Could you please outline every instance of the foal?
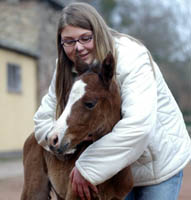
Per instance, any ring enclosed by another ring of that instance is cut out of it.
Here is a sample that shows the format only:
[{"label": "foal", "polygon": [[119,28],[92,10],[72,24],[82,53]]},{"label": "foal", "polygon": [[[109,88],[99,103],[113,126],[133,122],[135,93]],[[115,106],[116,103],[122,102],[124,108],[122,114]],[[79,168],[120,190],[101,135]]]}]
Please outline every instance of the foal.
[{"label": "foal", "polygon": [[[50,198],[49,194],[52,187],[58,199],[63,200],[78,200],[79,198],[72,192],[69,177],[71,171],[75,165],[75,162],[88,145],[111,131],[113,127],[120,119],[120,104],[121,104],[119,91],[116,83],[114,79],[114,60],[110,52],[101,65],[97,64],[93,66],[90,66],[84,63],[77,62],[76,67],[79,77],[75,82],[72,87],[67,104],[63,112],[57,121],[53,130],[47,137],[48,144],[53,153],[48,152],[38,145],[34,137],[34,132],[26,141],[24,147],[24,156],[23,160],[24,166],[24,185],[21,200],[46,200]],[[110,179],[103,183],[97,186],[99,191],[98,195],[92,192],[92,199],[103,200],[119,200],[124,199],[127,194],[131,189],[133,185],[132,175],[129,167],[127,167]]]}]

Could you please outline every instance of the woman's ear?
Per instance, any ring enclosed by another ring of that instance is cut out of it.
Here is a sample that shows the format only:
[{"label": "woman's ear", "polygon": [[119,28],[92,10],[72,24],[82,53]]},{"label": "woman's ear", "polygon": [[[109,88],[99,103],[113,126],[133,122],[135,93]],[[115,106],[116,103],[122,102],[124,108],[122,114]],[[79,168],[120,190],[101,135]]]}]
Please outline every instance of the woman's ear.
[{"label": "woman's ear", "polygon": [[105,87],[108,88],[109,88],[110,84],[114,74],[115,66],[115,61],[113,56],[111,52],[109,52],[104,60],[103,60],[101,68],[101,78]]}]

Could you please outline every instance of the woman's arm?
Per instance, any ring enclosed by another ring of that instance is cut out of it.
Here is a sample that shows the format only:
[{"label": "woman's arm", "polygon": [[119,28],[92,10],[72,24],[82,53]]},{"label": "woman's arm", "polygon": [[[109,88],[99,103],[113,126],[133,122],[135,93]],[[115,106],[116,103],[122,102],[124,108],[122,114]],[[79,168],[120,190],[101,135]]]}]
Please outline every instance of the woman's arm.
[{"label": "woman's arm", "polygon": [[55,70],[50,86],[48,92],[43,98],[41,102],[41,104],[34,116],[35,130],[35,137],[38,143],[44,148],[49,151],[51,151],[50,150],[47,144],[46,137],[51,131],[53,128],[55,120],[56,110],[56,101],[55,86],[56,74],[56,70]]},{"label": "woman's arm", "polygon": [[111,133],[110,133],[88,147],[82,154],[75,164],[77,168],[86,180],[94,185],[102,183],[116,174],[125,167],[131,164],[139,158],[144,151],[149,141],[149,137],[155,127],[156,114],[157,94],[156,83],[152,66],[151,66],[148,53],[144,47],[136,55],[132,54],[126,55],[125,50],[118,59],[118,63],[119,79],[121,83],[121,93],[122,103],[121,107],[122,115],[122,119],[116,124]]}]

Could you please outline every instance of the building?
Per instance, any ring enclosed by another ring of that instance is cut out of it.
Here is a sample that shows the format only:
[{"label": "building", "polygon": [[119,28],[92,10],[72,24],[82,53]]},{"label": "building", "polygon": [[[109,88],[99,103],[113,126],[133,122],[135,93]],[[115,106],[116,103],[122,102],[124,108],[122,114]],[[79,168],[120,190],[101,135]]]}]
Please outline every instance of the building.
[{"label": "building", "polygon": [[17,51],[16,49],[8,49],[8,47],[4,48],[1,45],[0,50],[0,78],[1,82],[0,87],[0,113],[1,111],[0,120],[1,124],[0,129],[0,152],[15,151],[21,149],[25,140],[29,133],[33,131],[33,127],[32,116],[33,116],[37,106],[37,56]]},{"label": "building", "polygon": [[63,7],[63,1],[51,0],[30,0],[26,1],[22,0],[2,0],[0,3],[0,81],[0,134],[0,155],[6,154],[12,152],[21,152],[24,142],[28,136],[34,129],[33,116],[37,109],[41,98],[47,90],[48,88],[55,65],[56,55],[56,31],[58,14]]}]

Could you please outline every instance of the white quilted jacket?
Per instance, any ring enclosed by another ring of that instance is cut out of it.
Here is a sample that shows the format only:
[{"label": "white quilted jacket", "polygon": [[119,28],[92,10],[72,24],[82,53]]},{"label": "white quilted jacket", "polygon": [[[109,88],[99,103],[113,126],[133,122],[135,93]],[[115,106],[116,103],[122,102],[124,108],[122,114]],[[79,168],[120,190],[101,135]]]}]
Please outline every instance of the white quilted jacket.
[{"label": "white quilted jacket", "polygon": [[[168,179],[184,168],[191,158],[191,142],[184,123],[182,115],[171,93],[168,88],[160,71],[157,65],[151,66],[147,49],[141,46],[127,38],[116,39],[116,47],[118,52],[117,73],[117,80],[120,86],[122,102],[122,119],[116,124],[111,133],[105,136],[87,148],[76,162],[76,166],[83,176],[94,185],[100,184],[114,175],[126,166],[131,165],[135,186],[141,186],[145,185],[156,184]],[[55,118],[56,99],[55,92],[55,73],[52,82],[50,86],[48,94],[44,97],[40,106],[34,117],[35,125],[35,135],[37,140],[45,149],[49,150],[45,141],[45,137],[52,129]]]}]

